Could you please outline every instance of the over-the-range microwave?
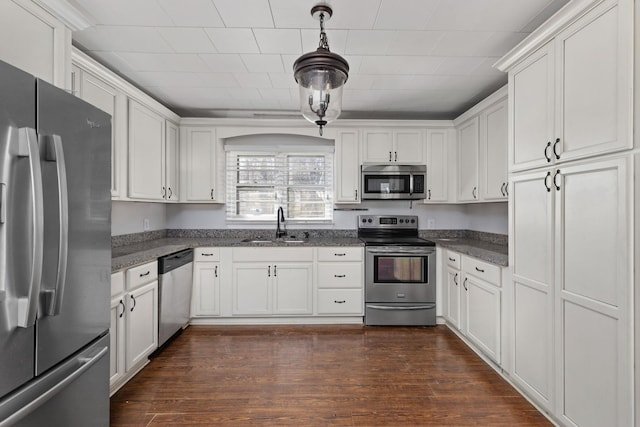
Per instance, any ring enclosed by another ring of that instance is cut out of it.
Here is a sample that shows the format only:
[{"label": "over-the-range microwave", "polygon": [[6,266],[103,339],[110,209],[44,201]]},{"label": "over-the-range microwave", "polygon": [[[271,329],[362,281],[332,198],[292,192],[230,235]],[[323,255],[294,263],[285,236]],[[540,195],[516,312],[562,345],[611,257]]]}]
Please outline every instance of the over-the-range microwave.
[{"label": "over-the-range microwave", "polygon": [[405,200],[424,199],[426,195],[426,166],[422,165],[374,165],[362,165],[362,200]]}]

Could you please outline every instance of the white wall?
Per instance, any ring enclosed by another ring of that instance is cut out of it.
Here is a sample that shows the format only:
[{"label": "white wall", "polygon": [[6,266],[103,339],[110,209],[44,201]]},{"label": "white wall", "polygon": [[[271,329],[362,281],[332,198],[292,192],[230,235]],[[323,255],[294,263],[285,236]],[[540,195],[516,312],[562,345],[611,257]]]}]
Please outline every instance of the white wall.
[{"label": "white wall", "polygon": [[[114,201],[112,204],[112,236],[126,234],[137,233],[145,231],[162,230],[167,228],[166,213],[166,205],[161,203],[125,202]],[[144,220],[149,219],[149,230],[144,230]]]},{"label": "white wall", "polygon": [[[352,207],[368,209],[364,211],[334,211],[334,225],[317,226],[316,228],[345,229],[355,229],[357,216],[361,214],[391,214],[418,215],[421,229],[428,229],[428,220],[435,220],[434,229],[467,229],[504,234],[508,234],[507,203],[498,203],[467,205],[426,205],[416,202],[412,204],[408,201],[395,201],[393,202],[366,202]],[[237,228],[270,228],[264,225],[242,225],[225,223],[225,205],[195,204],[174,204],[166,206],[166,227],[172,229],[204,229]],[[303,228],[310,228],[302,225],[297,227],[289,225],[288,229]]]}]

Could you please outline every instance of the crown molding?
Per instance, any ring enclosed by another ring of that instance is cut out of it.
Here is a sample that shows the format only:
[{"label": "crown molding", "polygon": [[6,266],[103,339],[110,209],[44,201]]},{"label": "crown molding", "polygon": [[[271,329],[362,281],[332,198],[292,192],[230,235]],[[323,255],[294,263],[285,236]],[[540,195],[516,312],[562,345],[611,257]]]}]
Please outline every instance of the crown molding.
[{"label": "crown molding", "polygon": [[35,3],[53,15],[67,26],[71,31],[79,31],[96,25],[86,14],[70,4],[67,0],[31,0]]}]

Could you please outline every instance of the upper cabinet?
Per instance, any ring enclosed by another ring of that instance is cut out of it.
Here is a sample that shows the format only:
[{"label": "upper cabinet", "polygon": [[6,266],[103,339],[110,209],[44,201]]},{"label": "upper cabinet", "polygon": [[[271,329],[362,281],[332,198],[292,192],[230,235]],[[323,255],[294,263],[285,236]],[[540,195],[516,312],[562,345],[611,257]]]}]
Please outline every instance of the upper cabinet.
[{"label": "upper cabinet", "polygon": [[[509,71],[509,97],[513,120],[510,137],[518,144],[511,144],[509,159],[510,170],[518,171],[631,148],[631,114],[632,96],[631,37],[627,37],[628,25],[620,25],[628,16],[614,0],[601,2],[559,33],[535,52],[516,64]],[[503,61],[502,67],[511,65]]]},{"label": "upper cabinet", "polygon": [[448,185],[449,160],[449,130],[445,128],[441,129],[428,129],[426,133],[427,137],[426,152],[427,178],[427,196],[424,203],[433,202],[445,202],[449,201]]},{"label": "upper cabinet", "polygon": [[476,116],[460,125],[458,129],[458,184],[457,199],[462,202],[478,200],[478,174],[479,130],[479,118]]},{"label": "upper cabinet", "polygon": [[359,139],[360,131],[356,129],[352,130],[338,130],[335,142],[335,156],[336,182],[335,203],[360,203],[360,174]]},{"label": "upper cabinet", "polygon": [[71,89],[70,75],[71,69],[71,30],[61,21],[30,0],[2,0],[0,4],[0,41],[0,59],[63,89]]},{"label": "upper cabinet", "polygon": [[179,177],[179,169],[180,165],[179,158],[179,127],[174,123],[166,119],[165,144],[165,182],[163,190],[164,199],[169,202],[179,202],[179,187],[178,183]]},{"label": "upper cabinet", "polygon": [[375,163],[382,164],[386,163],[395,164],[424,164],[424,155],[425,151],[424,136],[424,131],[420,129],[372,129],[363,131],[362,154],[362,163]]},{"label": "upper cabinet", "polygon": [[130,99],[129,104],[129,190],[128,194],[131,199],[152,200],[164,200],[166,188],[165,183],[165,123],[164,118],[147,107],[135,101]]},{"label": "upper cabinet", "polygon": [[224,198],[216,186],[218,173],[224,173],[216,166],[217,152],[217,141],[215,128],[209,127],[187,127],[181,127],[182,135],[184,159],[182,163],[182,201],[189,202],[199,202],[220,203]]}]

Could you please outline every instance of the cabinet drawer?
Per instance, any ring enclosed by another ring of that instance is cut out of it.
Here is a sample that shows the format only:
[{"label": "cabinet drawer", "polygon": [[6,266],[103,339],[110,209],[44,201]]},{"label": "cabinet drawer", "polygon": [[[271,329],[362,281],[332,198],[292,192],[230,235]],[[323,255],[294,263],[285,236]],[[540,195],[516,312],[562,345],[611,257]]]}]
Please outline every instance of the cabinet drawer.
[{"label": "cabinet drawer", "polygon": [[157,260],[143,265],[131,268],[126,271],[126,286],[127,290],[131,290],[136,288],[144,284],[157,280],[158,276],[158,269]]},{"label": "cabinet drawer", "polygon": [[272,247],[245,247],[241,248],[233,248],[232,253],[233,261],[248,262],[280,262],[313,261],[313,248],[307,247],[288,247],[284,248],[280,247],[276,248]]},{"label": "cabinet drawer", "polygon": [[363,311],[363,304],[362,289],[323,289],[318,291],[318,314],[347,314],[362,315]]},{"label": "cabinet drawer", "polygon": [[345,263],[336,262],[334,263],[318,263],[318,288],[363,288],[363,267],[361,262],[343,262]]},{"label": "cabinet drawer", "polygon": [[497,286],[501,286],[501,278],[500,267],[468,256],[464,256],[462,262],[464,272],[468,274],[472,275]]},{"label": "cabinet drawer", "polygon": [[125,284],[124,272],[120,271],[111,275],[111,296],[113,297],[124,293],[125,288],[124,284]]},{"label": "cabinet drawer", "polygon": [[321,247],[317,249],[318,251],[318,261],[362,261],[363,257],[363,247]]},{"label": "cabinet drawer", "polygon": [[220,248],[202,247],[204,248],[198,248],[194,249],[194,261],[198,262],[199,261],[219,261],[220,257]]},{"label": "cabinet drawer", "polygon": [[446,264],[456,269],[460,270],[461,268],[461,256],[459,253],[449,250],[445,250],[444,253]]}]

